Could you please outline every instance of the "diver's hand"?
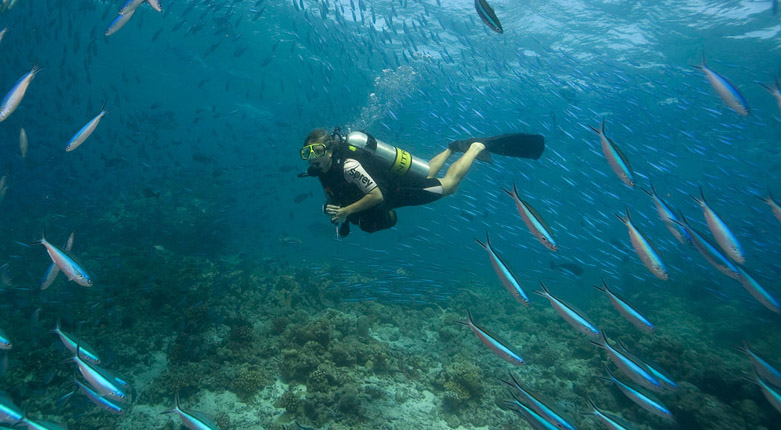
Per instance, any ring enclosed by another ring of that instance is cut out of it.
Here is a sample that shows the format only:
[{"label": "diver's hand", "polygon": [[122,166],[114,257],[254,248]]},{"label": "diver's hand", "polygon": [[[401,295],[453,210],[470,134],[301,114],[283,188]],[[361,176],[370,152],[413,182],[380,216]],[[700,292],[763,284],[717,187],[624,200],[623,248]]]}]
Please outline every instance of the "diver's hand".
[{"label": "diver's hand", "polygon": [[350,215],[350,211],[348,209],[335,205],[331,205],[329,204],[325,206],[325,213],[329,216],[332,223],[337,224],[345,222],[347,217]]}]

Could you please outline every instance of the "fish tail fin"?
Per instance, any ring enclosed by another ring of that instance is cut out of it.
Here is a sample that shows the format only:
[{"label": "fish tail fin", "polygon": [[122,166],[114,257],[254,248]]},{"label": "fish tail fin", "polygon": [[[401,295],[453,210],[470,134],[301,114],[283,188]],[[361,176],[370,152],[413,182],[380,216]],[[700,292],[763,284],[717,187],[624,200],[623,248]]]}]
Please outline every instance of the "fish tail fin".
[{"label": "fish tail fin", "polygon": [[603,286],[594,285],[593,287],[599,291],[604,293],[608,293],[609,291],[609,289],[604,279],[605,278],[601,278]]},{"label": "fish tail fin", "polygon": [[501,190],[503,191],[508,195],[512,197],[515,197],[512,191],[508,190],[504,188]]},{"label": "fish tail fin", "polygon": [[513,189],[514,197],[519,199],[520,201],[520,196],[516,185],[514,181],[513,183]]},{"label": "fish tail fin", "polygon": [[[473,238],[475,242],[483,248],[483,249],[488,250],[490,245],[486,239],[486,243],[481,242],[479,239],[475,238]],[[486,232],[486,238],[488,239],[488,235]]]},{"label": "fish tail fin", "polygon": [[602,133],[599,128],[598,130],[597,128],[592,126],[593,125],[588,125],[588,127],[598,135],[602,136]]},{"label": "fish tail fin", "polygon": [[650,183],[650,190],[645,188],[640,188],[644,193],[653,198],[656,194],[653,184],[654,183]]},{"label": "fish tail fin", "polygon": [[628,208],[627,206],[625,209],[625,216],[619,213],[614,214],[622,223],[627,224],[632,221],[631,220],[629,213]]},{"label": "fish tail fin", "polygon": [[545,285],[542,281],[539,281],[542,289],[541,291],[535,290],[534,293],[546,298],[550,296],[550,295],[549,291]]}]

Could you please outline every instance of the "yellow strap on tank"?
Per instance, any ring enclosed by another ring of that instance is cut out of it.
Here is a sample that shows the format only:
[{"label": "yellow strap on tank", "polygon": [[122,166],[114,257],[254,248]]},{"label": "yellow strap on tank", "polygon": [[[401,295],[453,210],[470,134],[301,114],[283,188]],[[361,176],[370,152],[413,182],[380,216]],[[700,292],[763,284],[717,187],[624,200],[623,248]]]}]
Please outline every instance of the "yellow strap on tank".
[{"label": "yellow strap on tank", "polygon": [[403,176],[407,173],[411,166],[411,161],[412,157],[410,153],[402,149],[396,148],[396,155],[395,160],[391,168],[391,172],[399,176]]}]

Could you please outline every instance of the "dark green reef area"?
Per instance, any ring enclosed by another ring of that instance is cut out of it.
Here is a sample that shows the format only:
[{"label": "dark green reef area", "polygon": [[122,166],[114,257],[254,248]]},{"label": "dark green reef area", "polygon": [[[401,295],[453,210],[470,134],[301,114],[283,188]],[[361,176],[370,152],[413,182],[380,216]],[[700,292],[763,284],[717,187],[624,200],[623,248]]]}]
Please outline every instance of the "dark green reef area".
[{"label": "dark green reef area", "polygon": [[[515,429],[527,426],[521,417],[500,407],[509,396],[501,379],[509,379],[508,372],[583,429],[602,428],[588,413],[588,396],[603,409],[623,416],[636,429],[669,428],[723,430],[781,428],[781,419],[756,386],[744,378],[752,371],[747,357],[733,348],[748,339],[753,349],[777,364],[781,343],[774,317],[740,299],[720,299],[695,281],[677,280],[675,292],[624,284],[625,295],[652,316],[658,328],[655,334],[641,333],[623,319],[596,290],[586,294],[594,299],[577,304],[611,337],[618,337],[633,351],[665,368],[681,387],[677,391],[660,396],[676,416],[677,424],[667,423],[643,411],[602,378],[611,364],[602,352],[567,325],[546,302],[535,297],[531,307],[523,307],[511,298],[496,278],[462,279],[454,272],[448,300],[428,300],[425,294],[409,302],[384,300],[354,301],[350,286],[385,281],[376,272],[360,270],[329,259],[292,264],[248,253],[210,254],[203,249],[220,249],[218,232],[195,237],[193,231],[214,231],[207,215],[220,208],[219,190],[215,188],[211,199],[142,194],[114,201],[102,216],[64,227],[54,218],[46,220],[49,235],[60,243],[71,227],[78,228],[74,252],[96,276],[95,286],[88,290],[60,277],[46,292],[30,286],[37,271],[18,263],[7,265],[2,293],[4,303],[0,324],[15,341],[1,384],[14,401],[31,416],[66,424],[71,429],[180,429],[180,420],[160,413],[171,408],[178,392],[183,408],[211,414],[221,429],[441,429],[452,428]],[[52,330],[60,318],[64,330],[87,342],[104,357],[104,365],[129,382],[135,391],[132,408],[123,415],[108,414],[77,392],[65,402],[62,397],[73,390],[76,367]],[[480,325],[504,337],[528,363],[518,368],[497,357],[458,321],[465,321],[468,308]],[[13,248],[22,262],[37,261],[41,273],[49,262],[41,246]],[[21,219],[18,231],[35,231],[44,220]],[[550,288],[568,297],[564,281]],[[415,278],[414,267],[399,276]],[[288,241],[279,246],[302,246]]]}]

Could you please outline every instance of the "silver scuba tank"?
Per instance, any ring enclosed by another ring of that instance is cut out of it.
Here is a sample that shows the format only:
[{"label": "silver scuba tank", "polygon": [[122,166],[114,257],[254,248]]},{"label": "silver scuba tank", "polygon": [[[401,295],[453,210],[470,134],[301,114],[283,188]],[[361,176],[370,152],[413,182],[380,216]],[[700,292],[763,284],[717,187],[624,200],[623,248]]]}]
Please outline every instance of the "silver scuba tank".
[{"label": "silver scuba tank", "polygon": [[378,164],[386,168],[395,176],[402,178],[411,180],[428,178],[429,172],[429,164],[406,151],[395,147],[376,139],[372,136],[360,131],[352,131],[346,136],[345,140],[347,144],[347,154],[351,151],[361,150],[371,154]]}]

